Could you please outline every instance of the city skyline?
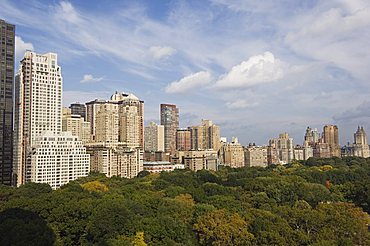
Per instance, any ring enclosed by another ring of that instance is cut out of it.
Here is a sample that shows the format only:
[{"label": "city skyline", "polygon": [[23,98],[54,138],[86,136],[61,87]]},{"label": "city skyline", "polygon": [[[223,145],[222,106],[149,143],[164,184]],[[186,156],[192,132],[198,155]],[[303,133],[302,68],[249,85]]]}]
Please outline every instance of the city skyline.
[{"label": "city skyline", "polygon": [[245,145],[252,141],[262,145],[271,137],[286,131],[298,143],[303,142],[303,133],[307,126],[320,129],[325,124],[338,124],[341,146],[352,139],[353,130],[360,124],[370,130],[368,93],[369,89],[369,46],[366,37],[369,32],[369,4],[364,1],[332,1],[328,2],[306,1],[268,2],[258,3],[253,1],[229,2],[217,0],[204,2],[162,1],[158,3],[143,1],[116,3],[105,1],[86,2],[80,1],[1,1],[0,18],[16,25],[16,67],[26,48],[39,53],[56,52],[63,67],[64,87],[63,106],[78,101],[83,103],[99,98],[107,98],[116,90],[133,93],[146,102],[145,122],[158,121],[160,103],[176,104],[180,109],[180,127],[196,124],[202,119],[211,119],[221,127],[221,136],[238,136],[240,142]]}]

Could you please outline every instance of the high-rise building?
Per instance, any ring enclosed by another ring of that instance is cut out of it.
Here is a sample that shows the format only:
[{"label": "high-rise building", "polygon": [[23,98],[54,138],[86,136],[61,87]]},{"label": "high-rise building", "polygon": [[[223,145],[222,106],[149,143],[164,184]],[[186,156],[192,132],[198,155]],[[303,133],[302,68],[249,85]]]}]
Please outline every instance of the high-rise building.
[{"label": "high-rise building", "polygon": [[245,162],[244,151],[243,146],[239,143],[237,138],[233,137],[231,143],[223,143],[220,150],[220,154],[221,164],[235,168],[243,167],[245,166]]},{"label": "high-rise building", "polygon": [[48,183],[53,189],[57,189],[71,181],[81,177],[89,176],[90,168],[90,156],[86,153],[86,149],[83,147],[82,142],[78,140],[77,136],[73,136],[71,132],[64,132],[60,134],[55,134],[50,132],[46,132],[41,135],[36,137],[33,143],[34,152],[31,157],[31,182],[42,183]]},{"label": "high-rise building", "polygon": [[307,127],[306,132],[304,138],[304,145],[307,146],[315,147],[315,144],[319,142],[320,138],[320,136],[318,130],[316,128],[314,129]]},{"label": "high-rise building", "polygon": [[179,151],[178,154],[183,158],[181,158],[186,169],[187,168],[188,168],[193,171],[196,171],[204,169],[209,170],[217,170],[218,168],[219,160],[217,155],[217,151],[211,150],[192,150],[188,151],[183,151],[185,152]]},{"label": "high-rise building", "polygon": [[[115,142],[124,142],[133,145],[137,145],[142,149],[144,149],[144,102],[138,99],[135,95],[116,92],[112,96],[110,100],[96,100],[86,103],[87,107],[87,119],[91,125],[91,131],[93,142],[102,142],[106,141]],[[102,134],[109,134],[112,139],[108,140],[101,139]],[[111,124],[110,129],[106,129],[108,125],[106,124]]]},{"label": "high-rise building", "polygon": [[293,139],[289,137],[288,133],[284,133],[279,135],[279,138],[270,139],[269,143],[268,158],[269,156],[268,161],[269,165],[272,164],[286,164],[291,163],[291,162],[294,158]]},{"label": "high-rise building", "polygon": [[173,154],[176,150],[176,131],[179,127],[179,111],[176,105],[168,104],[161,104],[160,107],[160,113],[161,123],[164,127],[165,150],[165,152],[167,152]]},{"label": "high-rise building", "polygon": [[140,100],[132,94],[126,94],[117,92],[112,95],[111,99],[106,101],[102,100],[97,100],[87,103],[87,117],[91,125],[91,131],[94,135],[92,142],[86,145],[88,153],[91,155],[91,166],[92,170],[101,172],[110,177],[115,175],[122,177],[131,178],[137,175],[143,168],[144,130],[143,124],[144,116],[144,102]]},{"label": "high-rise building", "polygon": [[62,131],[67,132],[71,132],[73,136],[78,136],[84,145],[85,144],[91,141],[91,136],[90,131],[91,125],[90,127],[90,122],[86,122],[82,116],[78,115],[71,114],[71,109],[69,108],[63,108],[62,125]]},{"label": "high-rise building", "polygon": [[176,149],[179,151],[187,151],[192,149],[191,146],[191,131],[188,129],[177,129],[176,134]]},{"label": "high-rise building", "polygon": [[328,144],[330,149],[330,156],[333,157],[340,157],[341,155],[340,147],[339,142],[339,138],[338,127],[335,125],[325,125],[323,129],[322,138],[322,142]]},{"label": "high-rise building", "polygon": [[15,36],[15,26],[0,19],[0,92],[0,163],[0,184],[11,185],[12,181],[13,155],[13,95],[14,73]]},{"label": "high-rise building", "polygon": [[253,166],[260,167],[265,167],[268,165],[267,156],[267,146],[257,146],[250,144],[250,145],[245,148],[244,147],[245,166],[250,167],[255,167]]},{"label": "high-rise building", "polygon": [[79,102],[71,104],[69,108],[71,109],[71,114],[74,115],[80,115],[86,122],[86,106],[85,104],[77,103]]},{"label": "high-rise building", "polygon": [[197,150],[203,150],[210,149],[218,151],[220,148],[220,127],[212,123],[212,121],[208,120],[202,120],[202,124],[199,126],[193,126],[188,128],[191,132],[191,137],[192,149]]},{"label": "high-rise building", "polygon": [[342,156],[356,156],[366,158],[370,157],[370,154],[368,142],[366,133],[363,127],[358,126],[358,128],[354,135],[354,143],[350,145],[350,143],[348,146],[344,146],[342,149]]},{"label": "high-rise building", "polygon": [[[61,68],[58,64],[57,59],[57,54],[49,53],[42,55],[31,51],[27,51],[20,63],[19,71],[16,76],[15,105],[15,120],[14,131],[15,135],[14,142],[15,146],[14,157],[14,176],[17,180],[16,184],[20,185],[26,182],[39,180],[38,174],[33,173],[42,168],[48,168],[39,162],[42,160],[37,156],[45,158],[49,155],[56,157],[55,161],[56,165],[62,165],[64,156],[69,156],[69,165],[73,173],[73,167],[79,168],[79,164],[74,163],[82,161],[84,165],[89,165],[89,160],[82,160],[73,155],[79,155],[87,153],[85,147],[78,153],[71,152],[65,145],[54,142],[55,136],[62,136],[56,139],[63,139],[62,128],[62,81]],[[52,173],[43,173],[42,181],[49,180],[46,175],[61,175],[62,169],[57,169]],[[71,136],[69,142],[69,146],[73,145],[78,146],[81,144],[77,137]],[[58,155],[43,151],[49,148],[52,149],[57,148]],[[72,144],[73,141],[77,142]]]},{"label": "high-rise building", "polygon": [[152,152],[163,152],[164,150],[164,126],[162,125],[158,125],[154,122],[149,122],[149,126],[145,127],[144,135],[145,137],[145,142],[144,147],[145,145],[145,151]]}]

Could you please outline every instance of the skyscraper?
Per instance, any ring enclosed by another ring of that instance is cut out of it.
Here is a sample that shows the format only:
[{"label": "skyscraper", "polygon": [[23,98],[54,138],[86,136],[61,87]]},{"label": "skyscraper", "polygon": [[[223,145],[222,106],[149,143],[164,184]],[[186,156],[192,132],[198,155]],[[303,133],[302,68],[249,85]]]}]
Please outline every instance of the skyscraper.
[{"label": "skyscraper", "polygon": [[73,115],[80,115],[86,122],[86,108],[85,104],[83,104],[76,102],[78,103],[74,103],[70,105],[71,113]]},{"label": "skyscraper", "polygon": [[158,125],[154,122],[150,122],[149,126],[145,127],[145,151],[152,152],[160,151],[164,152],[164,126],[160,125]]},{"label": "skyscraper", "polygon": [[0,20],[0,84],[0,158],[0,184],[11,185],[12,183],[13,153],[13,147],[12,143],[13,139],[13,135],[12,131],[13,125],[13,95],[14,73],[14,63],[15,41],[15,26],[4,21],[5,20]]},{"label": "skyscraper", "polygon": [[177,129],[176,134],[176,149],[179,151],[186,151],[191,150],[191,131],[188,129]]},{"label": "skyscraper", "polygon": [[[86,150],[75,136],[70,135],[67,140],[62,133],[62,81],[61,68],[58,64],[56,53],[49,53],[42,55],[28,50],[21,61],[20,67],[16,77],[15,101],[16,105],[15,110],[15,123],[14,128],[15,136],[14,141],[15,145],[14,158],[15,163],[14,168],[14,175],[16,179],[16,184],[20,185],[30,181],[35,182],[46,182],[56,188],[64,184],[67,179],[62,179],[63,168],[68,168],[69,172],[73,173],[82,166],[89,168],[89,161],[86,154]],[[54,170],[51,172],[47,172],[41,177],[36,172],[43,169]],[[70,147],[66,146],[77,146],[81,149],[77,152],[70,151]],[[87,175],[90,169],[84,170],[82,177]],[[42,159],[50,159],[50,162],[43,162]],[[53,164],[60,167],[54,169]],[[80,174],[70,176],[75,178]],[[55,180],[48,176],[55,176]]]},{"label": "skyscraper", "polygon": [[179,127],[179,111],[176,105],[168,104],[161,104],[160,107],[160,113],[161,123],[164,127],[165,150],[165,152],[171,153],[171,154],[175,152],[176,148],[176,131]]},{"label": "skyscraper", "polygon": [[338,127],[335,125],[325,125],[323,129],[322,137],[323,143],[327,143],[329,145],[330,151],[330,156],[333,157],[340,157],[341,155],[339,142],[339,138]]},{"label": "skyscraper", "polygon": [[291,162],[294,158],[293,138],[289,137],[288,133],[282,133],[284,134],[279,134],[279,138],[270,139],[269,143],[268,156],[268,161],[269,165],[274,164],[286,164],[291,163]]},{"label": "skyscraper", "polygon": [[195,126],[189,127],[189,128],[191,132],[191,137],[192,149],[197,150],[201,150],[212,149],[216,151],[220,150],[220,127],[216,125],[210,120],[202,120],[201,125],[199,126]]}]

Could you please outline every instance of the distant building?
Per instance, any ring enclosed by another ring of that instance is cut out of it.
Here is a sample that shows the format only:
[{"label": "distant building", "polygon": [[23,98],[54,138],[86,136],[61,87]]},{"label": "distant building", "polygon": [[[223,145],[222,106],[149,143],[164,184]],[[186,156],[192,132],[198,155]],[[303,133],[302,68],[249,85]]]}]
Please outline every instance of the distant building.
[{"label": "distant building", "polygon": [[306,160],[311,157],[313,157],[313,149],[312,147],[308,145],[304,146],[296,145],[294,148],[294,159],[297,160]]},{"label": "distant building", "polygon": [[354,143],[347,146],[342,147],[341,151],[343,157],[346,156],[356,156],[366,158],[370,157],[368,141],[367,140],[367,136],[365,131],[364,128],[359,126],[355,134],[354,135]]},{"label": "distant building", "polygon": [[329,145],[330,151],[330,156],[333,157],[339,157],[341,156],[340,151],[339,138],[339,134],[338,127],[335,125],[325,125],[323,129],[322,137],[323,143],[327,143]]},{"label": "distant building", "polygon": [[221,162],[221,164],[235,168],[243,167],[245,166],[245,162],[244,151],[243,146],[239,143],[237,138],[235,137],[234,136],[231,143],[223,143],[220,150]]},{"label": "distant building", "polygon": [[250,167],[265,167],[268,165],[267,154],[267,150],[268,150],[267,146],[257,146],[250,144],[250,145],[244,148],[245,166]]},{"label": "distant building", "polygon": [[183,154],[183,163],[186,169],[187,168],[188,168],[193,171],[196,171],[204,169],[209,170],[217,170],[218,168],[219,160],[217,155],[217,151],[211,150],[191,150],[189,151],[184,151]]},{"label": "distant building", "polygon": [[177,129],[176,134],[176,149],[179,151],[187,151],[192,149],[191,142],[191,131],[188,129]]},{"label": "distant building", "polygon": [[63,108],[62,125],[62,131],[66,131],[71,132],[74,136],[78,136],[84,145],[85,144],[91,141],[90,126],[91,128],[90,122],[86,122],[82,116],[78,115],[71,114],[71,110],[68,108]]},{"label": "distant building", "polygon": [[78,103],[75,103],[71,104],[69,108],[71,109],[71,114],[73,115],[77,115],[81,116],[86,122],[86,105],[84,104]]},{"label": "distant building", "polygon": [[320,135],[317,129],[313,129],[309,127],[307,127],[306,132],[304,138],[304,145],[307,146],[311,146],[313,148],[315,147],[316,143],[318,143],[320,139]]},{"label": "distant building", "polygon": [[173,171],[176,169],[184,169],[184,165],[182,164],[173,164],[167,161],[159,161],[155,162],[144,162],[144,170],[154,173],[159,173],[163,171],[168,171],[166,172]]},{"label": "distant building", "polygon": [[64,132],[60,134],[55,134],[51,132],[45,132],[45,133],[35,138],[32,149],[33,153],[31,159],[31,177],[29,181],[39,183],[47,183],[54,189],[58,189],[63,185],[78,178],[88,176],[90,169],[90,156],[86,153],[86,149],[78,138],[69,132]]},{"label": "distant building", "polygon": [[165,152],[167,152],[173,154],[176,150],[176,131],[179,127],[179,109],[175,106],[177,105],[167,104],[161,104],[160,107],[160,115],[161,123],[164,127],[164,146]]},{"label": "distant building", "polygon": [[143,152],[140,148],[136,148],[130,147],[123,143],[91,143],[86,146],[87,151],[90,155],[91,169],[93,171],[97,171],[103,173],[108,177],[117,176],[127,178],[131,178],[136,177],[139,172],[143,170]]},{"label": "distant building", "polygon": [[145,151],[144,154],[144,161],[147,162],[167,161],[170,161],[170,154],[162,151]]},{"label": "distant building", "polygon": [[211,149],[217,151],[220,149],[220,127],[214,124],[213,123],[212,121],[208,120],[202,120],[202,124],[199,126],[195,126],[189,127],[189,129],[191,133],[191,149],[196,150],[206,150]]},{"label": "distant building", "polygon": [[313,152],[313,156],[319,158],[331,158],[332,156],[330,145],[327,143],[320,142],[316,144],[314,149]]},{"label": "distant building", "polygon": [[164,126],[162,125],[158,125],[154,122],[149,122],[149,126],[145,127],[144,135],[145,137],[144,145],[145,151],[150,152],[157,152],[164,151]]},{"label": "distant building", "polygon": [[288,133],[284,133],[279,135],[279,138],[272,139],[271,138],[269,142],[268,157],[268,161],[269,165],[272,164],[286,164],[291,163],[291,162],[294,158],[293,138],[289,137]]},{"label": "distant building", "polygon": [[14,74],[15,52],[15,26],[0,19],[0,61],[0,113],[0,184],[9,185],[16,183],[16,177],[12,178],[13,165],[17,165],[13,161],[13,99]]}]

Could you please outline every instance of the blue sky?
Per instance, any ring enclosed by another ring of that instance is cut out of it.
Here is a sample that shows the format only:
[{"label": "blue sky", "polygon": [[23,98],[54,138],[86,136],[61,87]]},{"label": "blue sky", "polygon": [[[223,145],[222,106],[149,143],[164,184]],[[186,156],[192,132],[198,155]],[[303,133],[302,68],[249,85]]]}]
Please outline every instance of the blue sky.
[{"label": "blue sky", "polygon": [[240,0],[178,1],[120,1],[106,0],[72,1],[0,0],[0,18],[16,25],[16,51],[18,61],[26,49],[31,49],[39,53],[57,52],[64,79],[64,106],[76,101],[85,102],[98,98],[107,99],[115,90],[133,93],[145,102],[145,121],[159,121],[159,103],[173,103],[179,105],[181,127],[198,124],[201,119],[210,119],[221,126],[221,134],[228,137],[237,136],[244,145],[252,141],[263,145],[271,138],[282,132],[288,132],[300,145],[306,126],[317,127],[321,131],[323,125],[332,123],[339,126],[341,143],[353,142],[353,133],[360,123],[370,133],[370,2],[365,0],[274,0],[258,1]]}]

